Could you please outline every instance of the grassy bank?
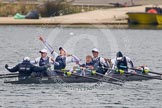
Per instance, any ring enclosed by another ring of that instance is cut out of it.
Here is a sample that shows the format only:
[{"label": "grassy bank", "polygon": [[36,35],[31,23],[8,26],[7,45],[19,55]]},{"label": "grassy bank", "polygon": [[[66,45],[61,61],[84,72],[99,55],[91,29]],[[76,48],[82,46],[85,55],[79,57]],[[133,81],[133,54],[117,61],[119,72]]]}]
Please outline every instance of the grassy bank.
[{"label": "grassy bank", "polygon": [[84,12],[91,11],[103,8],[110,8],[108,7],[86,6],[76,6],[69,4],[71,3],[59,2],[45,2],[42,4],[33,4],[29,3],[31,4],[25,2],[9,3],[1,3],[0,1],[0,17],[4,17],[13,16],[17,13],[19,13],[25,15],[30,11],[33,10],[38,10],[40,12],[40,16],[45,17],[57,16],[70,14]]},{"label": "grassy bank", "polygon": [[0,16],[3,17],[12,16],[16,14],[18,12],[22,14],[26,14],[30,11],[34,9],[36,9],[37,5],[35,4],[26,4],[22,2],[18,2],[20,3],[0,3]]}]

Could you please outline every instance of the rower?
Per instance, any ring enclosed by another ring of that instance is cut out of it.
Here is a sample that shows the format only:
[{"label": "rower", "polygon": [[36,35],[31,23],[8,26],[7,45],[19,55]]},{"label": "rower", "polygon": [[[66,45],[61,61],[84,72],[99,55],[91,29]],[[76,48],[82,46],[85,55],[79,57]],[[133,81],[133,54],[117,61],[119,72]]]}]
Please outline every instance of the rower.
[{"label": "rower", "polygon": [[[55,63],[53,59],[54,58],[48,57],[47,53],[48,53],[46,49],[43,49],[38,52],[41,54],[41,57],[36,58],[35,61],[31,61],[32,64],[39,64],[39,66],[43,66],[49,64],[54,64]],[[51,74],[51,69],[49,66],[48,70],[43,72],[41,76],[43,77],[44,76],[50,76]]]},{"label": "rower", "polygon": [[97,48],[93,48],[95,49],[92,49],[92,54],[93,56],[92,61],[94,65],[94,67],[96,71],[97,72],[101,74],[104,74],[108,71],[107,70],[109,67],[108,63],[106,62],[104,58],[100,57],[99,56],[99,50]]},{"label": "rower", "polygon": [[[43,37],[38,38],[43,42],[44,46],[46,47],[53,57],[54,59],[55,60],[59,54],[57,53],[47,41],[43,39]],[[70,54],[66,54],[66,63],[72,63],[73,62],[77,64],[81,61],[80,60],[77,56]],[[59,52],[61,49],[65,49],[63,47],[59,47]]]},{"label": "rower", "polygon": [[150,70],[148,66],[144,64],[144,65],[136,67],[133,68],[134,71],[139,74],[148,74],[148,73]]},{"label": "rower", "polygon": [[92,69],[94,69],[94,63],[92,61],[92,56],[91,55],[87,55],[86,58],[86,63],[84,64],[78,65],[81,67]]},{"label": "rower", "polygon": [[60,47],[59,49],[60,53],[56,58],[55,61],[54,70],[60,70],[65,69],[66,65],[66,50],[64,48]]},{"label": "rower", "polygon": [[18,76],[19,80],[23,80],[29,78],[33,71],[34,72],[39,72],[46,71],[49,66],[50,65],[48,65],[41,67],[34,66],[34,65],[30,63],[30,58],[28,57],[24,57],[23,62],[19,64],[18,64],[14,67],[13,68],[9,68],[8,64],[5,65],[5,67],[8,71],[13,72],[17,72],[18,70],[19,74]]},{"label": "rower", "polygon": [[87,55],[86,58],[86,63],[80,64],[77,65],[79,66],[74,66],[72,70],[70,71],[72,72],[80,75],[81,76],[90,75],[92,70],[94,69],[94,65],[92,61],[92,56],[91,55]]},{"label": "rower", "polygon": [[[118,53],[117,51],[116,58],[115,59],[111,59],[113,60],[111,61],[113,66],[112,69],[117,69],[119,71],[120,70],[124,70],[120,72],[127,71],[128,71],[128,68],[130,68],[134,67],[133,64],[133,63],[130,58],[123,55],[121,51],[119,51]],[[129,66],[130,64],[130,67]]]}]

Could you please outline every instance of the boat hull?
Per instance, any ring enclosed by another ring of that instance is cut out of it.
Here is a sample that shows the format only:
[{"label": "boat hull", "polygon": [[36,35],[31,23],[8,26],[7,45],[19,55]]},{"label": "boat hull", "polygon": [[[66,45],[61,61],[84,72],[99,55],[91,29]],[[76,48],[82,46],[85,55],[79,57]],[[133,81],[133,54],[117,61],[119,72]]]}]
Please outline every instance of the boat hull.
[{"label": "boat hull", "polygon": [[157,14],[156,16],[158,24],[161,25],[162,25],[162,14]]},{"label": "boat hull", "polygon": [[156,14],[152,13],[146,13],[142,12],[144,13],[140,12],[142,13],[138,12],[136,12],[132,13],[134,12],[130,12],[126,14],[129,16],[128,21],[130,24],[158,24],[156,17]]},{"label": "boat hull", "polygon": [[[105,79],[108,81],[115,81],[112,79],[108,79],[110,78],[104,77],[104,78],[100,76],[91,76],[91,78],[97,78],[95,79],[90,79],[79,76],[78,77],[74,76],[67,77],[63,76],[56,76],[58,77],[54,77],[50,79],[46,78],[41,78],[43,79],[37,78],[33,78],[17,81],[6,81],[3,83],[19,84],[45,84],[58,83],[62,83],[60,84],[65,83],[92,83],[101,81],[102,82],[106,82]],[[125,75],[115,74],[111,76],[114,78],[115,78],[125,81],[136,81],[149,80],[153,78],[148,78],[140,76],[132,75]],[[160,78],[160,76],[155,76],[156,78]],[[96,79],[100,79],[101,80],[96,80]]]}]

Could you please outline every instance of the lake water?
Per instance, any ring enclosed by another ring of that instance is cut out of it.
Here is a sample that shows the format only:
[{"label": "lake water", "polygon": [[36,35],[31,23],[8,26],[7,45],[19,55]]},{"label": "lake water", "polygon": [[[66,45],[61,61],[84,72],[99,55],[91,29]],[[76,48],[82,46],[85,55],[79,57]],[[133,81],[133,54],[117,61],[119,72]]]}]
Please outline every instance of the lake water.
[{"label": "lake water", "polygon": [[[39,51],[44,47],[37,37],[42,36],[52,45],[56,52],[60,46],[65,47],[68,52],[77,55],[84,63],[85,56],[91,54],[91,49],[95,47],[100,50],[100,55],[104,57],[110,58],[114,58],[117,51],[121,51],[127,56],[131,58],[134,62],[135,66],[146,64],[154,71],[161,72],[162,68],[162,30],[155,30],[133,29],[110,29],[97,27],[93,28],[65,28],[61,26],[56,27],[34,26],[0,26],[0,47],[1,51],[0,58],[0,74],[5,73],[9,73],[5,70],[4,66],[6,63],[10,66],[14,66],[18,63],[22,61],[23,57],[28,56],[33,60],[40,56]],[[92,86],[96,83],[90,83],[72,84],[72,88],[65,87],[69,84],[51,84],[43,85],[45,84],[35,85],[18,85],[4,84],[3,81],[8,79],[0,79],[0,107],[13,108],[60,108],[64,107],[69,108],[73,107],[74,108],[82,107],[91,108],[91,107],[96,108],[100,107],[117,108],[162,108],[162,81],[156,80],[127,82],[121,87],[105,83],[99,85],[91,90],[86,90],[83,88]],[[68,68],[72,67],[73,64],[69,64]]]}]

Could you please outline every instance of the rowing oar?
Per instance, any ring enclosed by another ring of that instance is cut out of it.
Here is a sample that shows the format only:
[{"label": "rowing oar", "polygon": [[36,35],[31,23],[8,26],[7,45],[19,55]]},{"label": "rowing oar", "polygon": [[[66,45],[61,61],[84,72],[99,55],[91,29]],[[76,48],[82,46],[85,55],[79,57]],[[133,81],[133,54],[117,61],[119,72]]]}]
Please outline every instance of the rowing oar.
[{"label": "rowing oar", "polygon": [[[134,73],[122,70],[119,70],[120,73],[125,74],[123,73],[134,75],[148,78],[155,79],[162,80],[161,78],[156,78],[158,77],[148,75],[144,75],[136,73]],[[110,68],[106,68],[106,69],[116,71],[116,70]]]},{"label": "rowing oar", "polygon": [[[146,75],[135,73],[130,72],[122,70],[119,70],[120,73],[125,74],[123,73],[128,74],[144,77],[147,78],[155,79],[162,80],[162,79],[155,76]],[[115,69],[114,71],[116,71]],[[113,70],[113,69],[112,68],[112,70]]]},{"label": "rowing oar", "polygon": [[86,76],[82,76],[74,74],[71,74],[74,76],[81,77],[85,78],[99,81],[108,83],[117,85],[122,86],[123,84],[110,81],[107,80],[103,78],[100,79],[92,77]]},{"label": "rowing oar", "polygon": [[18,75],[16,74],[14,75],[4,76],[0,76],[0,78],[11,78],[18,77]]},{"label": "rowing oar", "polygon": [[4,76],[13,75],[18,75],[18,73],[10,73],[8,74],[0,74],[0,76]]},{"label": "rowing oar", "polygon": [[[117,85],[122,86],[124,84],[120,83],[109,81],[103,78],[99,79],[97,78],[86,76],[82,76],[75,74],[71,72],[69,72],[66,70],[54,70],[61,73],[64,73],[68,76],[72,76],[70,75],[74,76],[81,77],[85,78],[99,81],[108,83]],[[66,71],[67,71],[67,72],[66,73]]]},{"label": "rowing oar", "polygon": [[[108,74],[107,76],[103,74],[99,73],[95,71],[92,71],[92,73],[94,76],[96,74],[97,75],[111,79],[115,81],[118,81],[123,83],[125,82],[121,80],[110,76]],[[88,71],[91,71],[91,70],[88,69]]]},{"label": "rowing oar", "polygon": [[0,78],[9,78],[18,77],[18,73],[13,73],[15,74],[10,73],[12,74],[0,74]]},{"label": "rowing oar", "polygon": [[124,83],[124,81],[113,77],[107,75],[107,76],[100,73],[95,72],[97,73],[96,74],[101,76],[104,77],[117,81]]},{"label": "rowing oar", "polygon": [[118,70],[121,71],[123,72],[121,73],[124,73],[134,75],[144,77],[154,79],[162,80],[161,78],[158,78],[154,76],[146,75],[139,74],[126,71],[122,70]]},{"label": "rowing oar", "polygon": [[[158,75],[162,75],[162,73],[153,72],[148,70],[148,73],[157,74]],[[134,68],[128,68],[130,69],[138,71],[144,71],[146,70],[142,70]]]}]

